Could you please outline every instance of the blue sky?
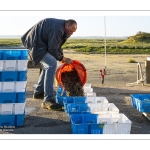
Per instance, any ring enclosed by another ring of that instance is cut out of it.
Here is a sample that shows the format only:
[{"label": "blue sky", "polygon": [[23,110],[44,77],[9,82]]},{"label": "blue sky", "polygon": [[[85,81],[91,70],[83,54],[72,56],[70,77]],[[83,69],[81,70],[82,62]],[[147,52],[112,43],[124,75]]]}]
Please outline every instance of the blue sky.
[{"label": "blue sky", "polygon": [[[20,35],[24,34],[27,30],[35,24],[42,19],[50,17],[54,18],[63,19],[74,19],[76,20],[78,24],[78,28],[76,32],[72,35],[72,37],[77,36],[105,36],[104,20],[104,16],[95,14],[89,15],[84,15],[84,14],[76,16],[77,15],[69,15],[69,11],[67,14],[60,16],[61,13],[57,13],[57,16],[55,12],[54,11],[52,16],[52,12],[49,12],[49,16],[48,13],[40,15],[40,12],[39,12],[35,14],[37,15],[30,15],[27,13],[22,14],[24,15],[11,15],[11,13],[10,13],[5,16],[1,15],[0,18],[0,35]],[[128,36],[135,35],[138,31],[149,32],[150,34],[150,15],[148,16],[124,16],[126,15],[118,16],[114,15],[114,16],[107,15],[105,16],[106,24],[106,36]]]}]

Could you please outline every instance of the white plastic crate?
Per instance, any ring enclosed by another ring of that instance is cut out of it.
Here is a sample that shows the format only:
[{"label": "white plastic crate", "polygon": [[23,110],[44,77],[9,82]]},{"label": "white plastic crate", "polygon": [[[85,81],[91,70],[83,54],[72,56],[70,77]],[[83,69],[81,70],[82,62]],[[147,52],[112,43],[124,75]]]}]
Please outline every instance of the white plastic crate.
[{"label": "white plastic crate", "polygon": [[91,88],[91,84],[86,83],[83,87],[84,88]]},{"label": "white plastic crate", "polygon": [[108,101],[106,97],[95,97],[95,103],[108,103]]},{"label": "white plastic crate", "polygon": [[[110,114],[102,114],[98,116],[97,121],[98,124],[104,124],[103,127],[103,133],[101,134],[115,134],[116,130],[115,132],[115,124],[113,122],[112,118]],[[97,131],[96,129],[95,133]]]},{"label": "white plastic crate", "polygon": [[97,97],[93,96],[87,96],[86,99],[86,103],[108,103],[108,101],[106,97],[99,97],[95,96]]},{"label": "white plastic crate", "polygon": [[15,71],[16,67],[16,60],[0,60],[0,71]]},{"label": "white plastic crate", "polygon": [[111,114],[112,116],[113,121],[115,124],[115,129],[116,127],[115,133],[118,134],[130,134],[131,128],[131,123],[132,123],[124,114],[120,113],[121,114]]},{"label": "white plastic crate", "polygon": [[0,115],[8,114],[12,114],[13,106],[13,104],[0,104]]},{"label": "white plastic crate", "polygon": [[25,92],[26,91],[26,87],[27,81],[22,82],[21,80],[19,83],[19,81],[15,83],[15,91],[13,92]]},{"label": "white plastic crate", "polygon": [[24,114],[25,110],[25,103],[8,103],[6,104],[0,104],[0,115],[9,114]]},{"label": "white plastic crate", "polygon": [[85,96],[88,97],[96,97],[96,93],[94,92],[85,92]]},{"label": "white plastic crate", "polygon": [[0,82],[0,92],[25,92],[26,88],[27,81],[19,81],[15,82]]},{"label": "white plastic crate", "polygon": [[14,104],[13,105],[13,109],[12,113],[15,114],[23,114],[25,111],[25,104],[27,103],[16,103]]},{"label": "white plastic crate", "polygon": [[119,109],[112,103],[90,103],[92,104],[88,104],[90,108],[91,113],[96,114],[112,113],[119,113]]},{"label": "white plastic crate", "polygon": [[95,103],[95,97],[89,96],[91,97],[86,97],[86,103]]},{"label": "white plastic crate", "polygon": [[16,67],[16,71],[26,71],[27,70],[27,66],[28,60],[17,60]]},{"label": "white plastic crate", "polygon": [[0,60],[0,71],[26,71],[27,69],[27,64],[28,60]]},{"label": "white plastic crate", "polygon": [[3,62],[3,60],[0,60],[0,71],[4,70],[3,69],[4,60]]},{"label": "white plastic crate", "polygon": [[93,92],[93,88],[83,88],[84,92]]},{"label": "white plastic crate", "polygon": [[104,123],[102,124],[104,124],[103,129],[103,134],[130,134],[131,129],[131,125],[132,123],[124,114],[120,113],[116,114],[118,113],[115,113],[111,114],[100,114],[97,119],[97,123],[100,124]]}]

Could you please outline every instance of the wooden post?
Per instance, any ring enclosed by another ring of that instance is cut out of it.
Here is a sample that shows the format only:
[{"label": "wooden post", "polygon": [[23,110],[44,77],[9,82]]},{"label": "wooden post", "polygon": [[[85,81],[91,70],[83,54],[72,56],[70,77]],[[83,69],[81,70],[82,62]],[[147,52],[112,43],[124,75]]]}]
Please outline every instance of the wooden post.
[{"label": "wooden post", "polygon": [[146,74],[146,83],[149,84],[150,84],[150,61],[146,60],[145,62]]}]

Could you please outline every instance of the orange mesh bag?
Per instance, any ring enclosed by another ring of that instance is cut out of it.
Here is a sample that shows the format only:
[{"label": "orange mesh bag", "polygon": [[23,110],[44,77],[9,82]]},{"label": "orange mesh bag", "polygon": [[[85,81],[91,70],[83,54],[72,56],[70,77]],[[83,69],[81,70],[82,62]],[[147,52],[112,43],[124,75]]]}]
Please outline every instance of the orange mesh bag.
[{"label": "orange mesh bag", "polygon": [[60,65],[56,70],[55,76],[58,83],[63,89],[64,87],[62,83],[61,74],[64,72],[68,71],[68,72],[72,70],[73,69],[75,69],[77,71],[78,75],[80,78],[82,85],[83,87],[84,85],[85,84],[87,79],[87,75],[86,70],[83,64],[80,62],[76,60],[73,60],[71,64],[65,64],[65,63]]}]

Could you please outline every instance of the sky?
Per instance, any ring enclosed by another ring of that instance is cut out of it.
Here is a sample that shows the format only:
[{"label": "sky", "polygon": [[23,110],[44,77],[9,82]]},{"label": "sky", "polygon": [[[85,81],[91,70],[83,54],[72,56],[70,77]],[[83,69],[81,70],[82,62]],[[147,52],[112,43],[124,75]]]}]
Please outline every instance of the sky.
[{"label": "sky", "polygon": [[[52,12],[50,11],[45,13],[37,12],[33,14],[28,15],[29,12],[23,14],[23,12],[17,12],[18,15],[15,14],[13,15],[9,12],[6,16],[0,15],[0,35],[22,35],[30,28],[39,21],[45,18],[49,18],[68,19],[73,19],[77,21],[78,26],[76,31],[72,36],[72,37],[79,36],[105,36],[105,32],[106,33],[106,37],[109,36],[119,37],[120,36],[131,36],[136,34],[136,33],[140,31],[145,32],[149,32],[150,34],[150,15],[148,16],[137,16],[139,15],[134,16],[130,15],[131,16],[121,15],[123,16],[115,15],[111,16],[106,14],[102,15],[103,14],[97,15],[99,14],[86,15],[86,13],[85,13],[81,15],[80,14],[76,15],[76,11],[72,16],[68,11],[67,14],[61,15],[60,14],[62,13]],[[105,17],[105,22],[104,20]]]}]

